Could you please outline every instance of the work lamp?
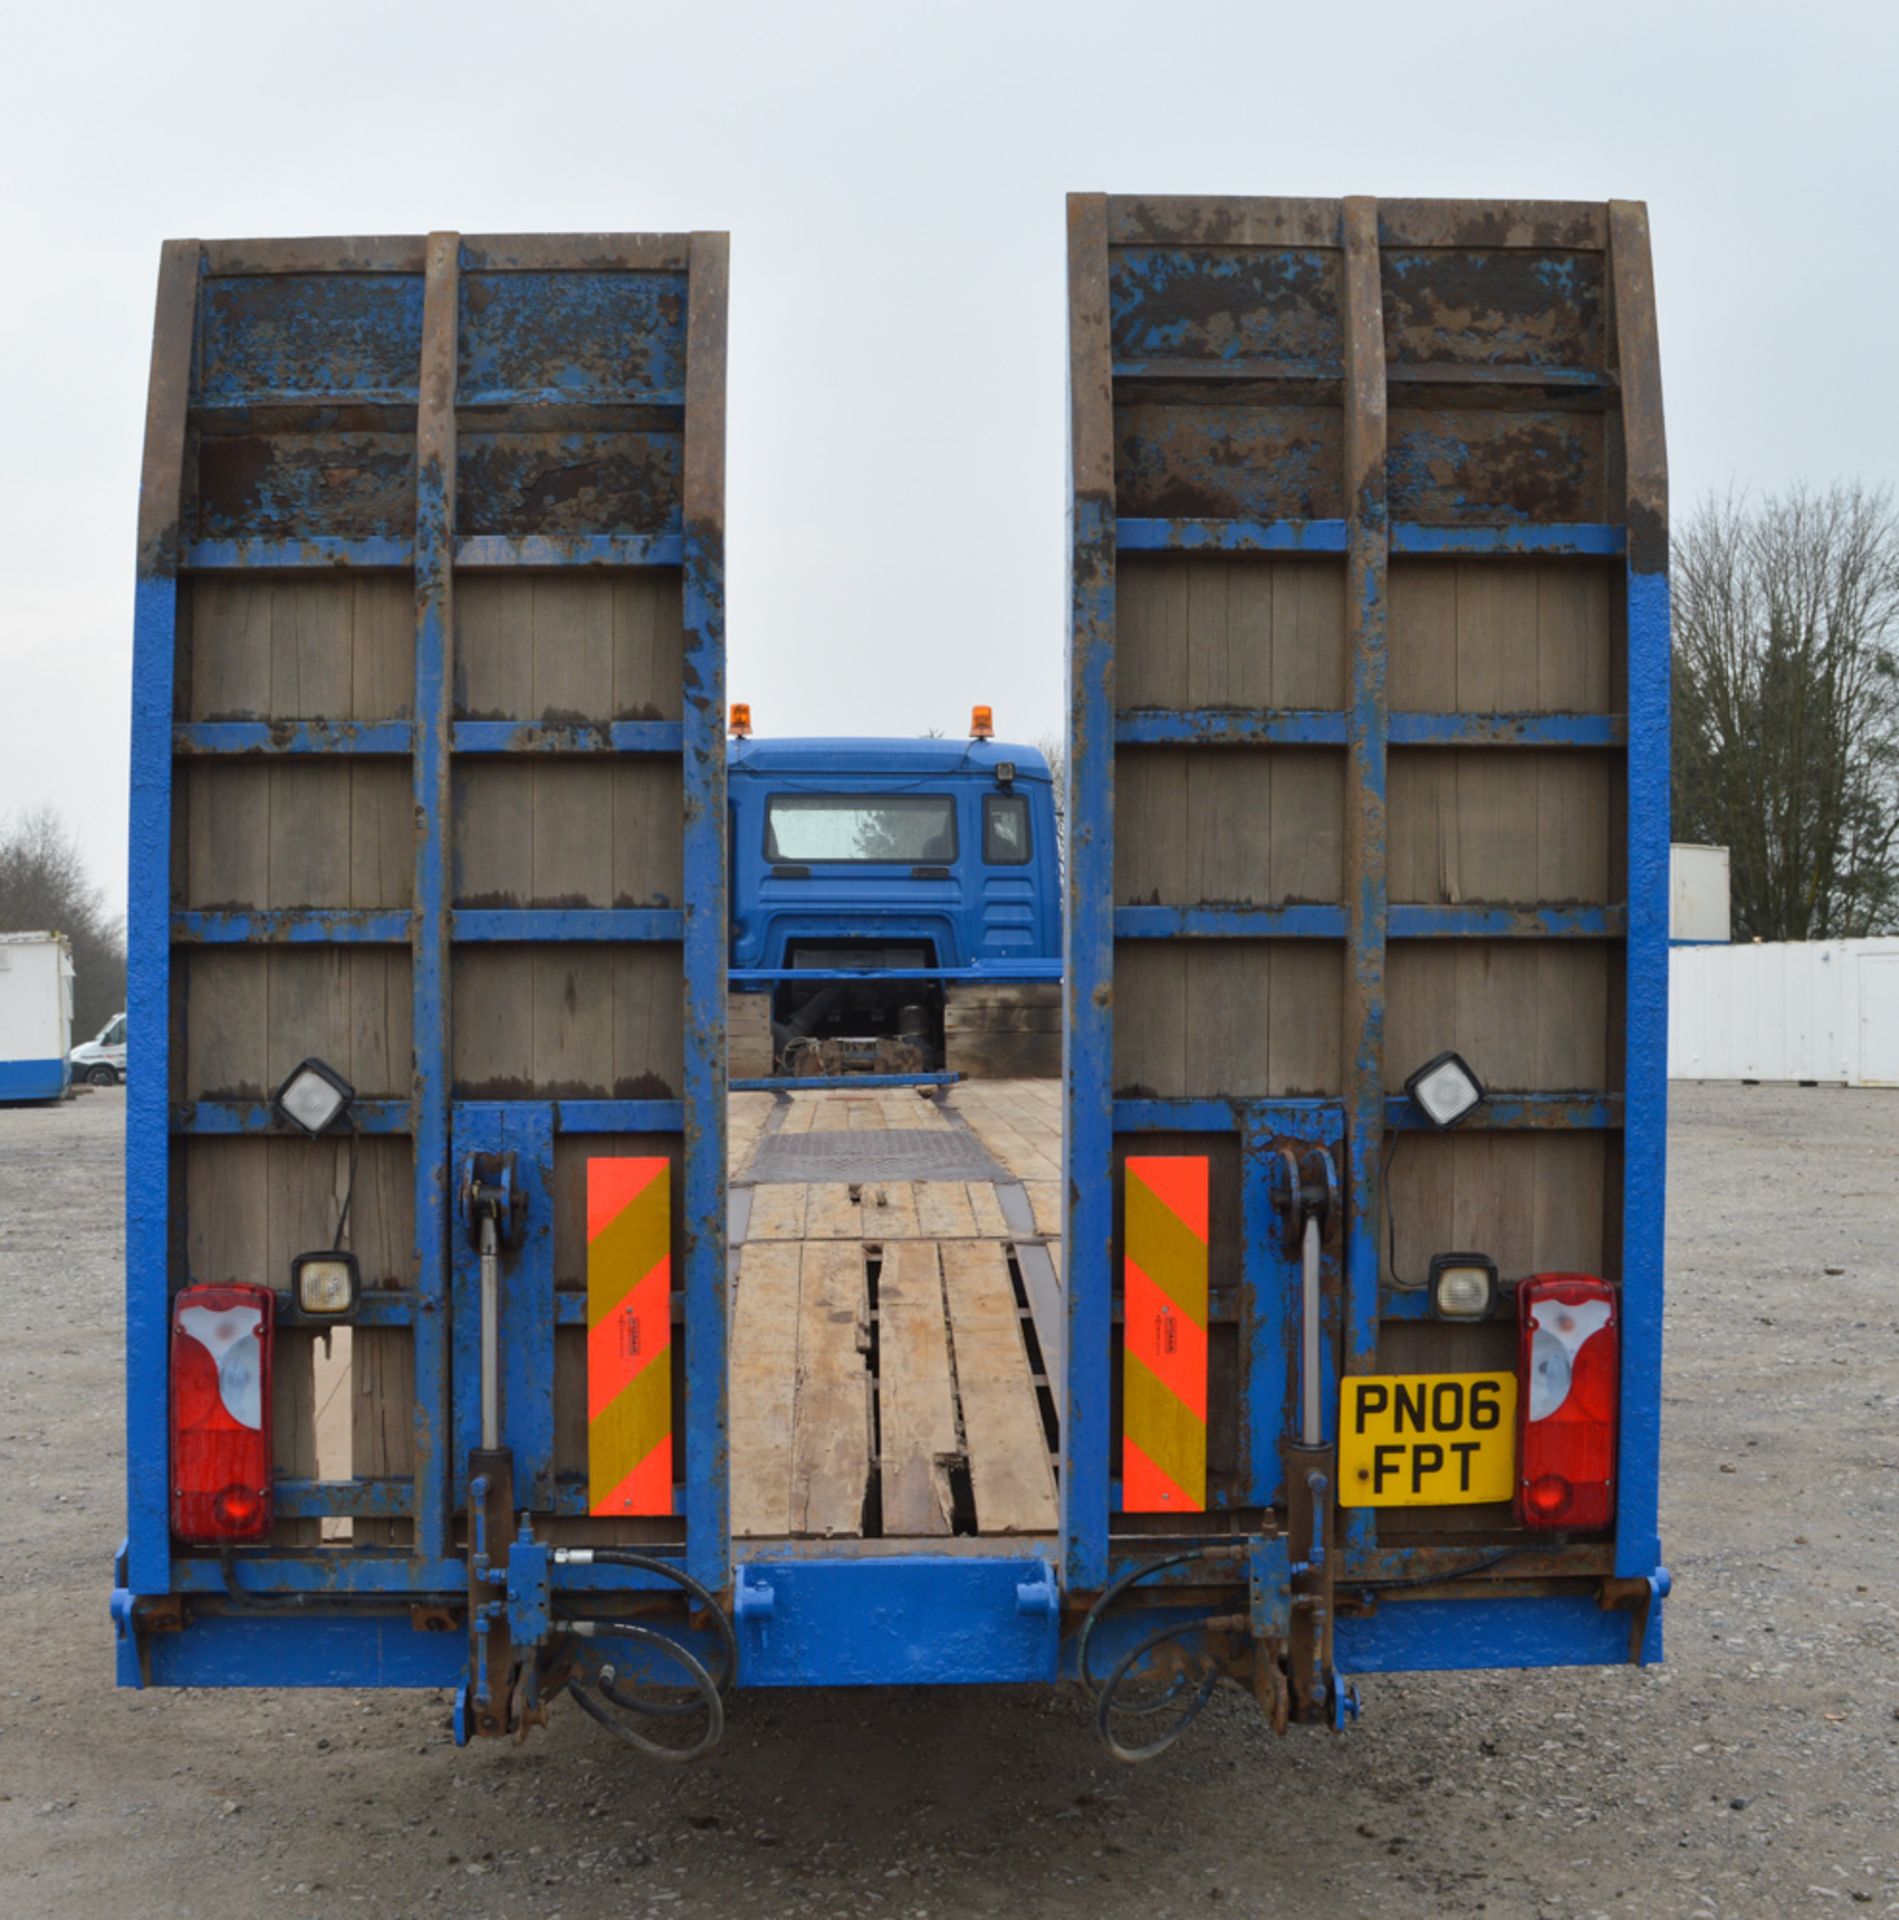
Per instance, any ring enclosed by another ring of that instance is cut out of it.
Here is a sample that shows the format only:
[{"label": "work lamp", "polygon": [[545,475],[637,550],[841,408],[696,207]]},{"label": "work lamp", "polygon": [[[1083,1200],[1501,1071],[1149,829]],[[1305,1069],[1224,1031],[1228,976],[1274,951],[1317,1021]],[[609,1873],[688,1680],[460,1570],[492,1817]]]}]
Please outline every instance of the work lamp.
[{"label": "work lamp", "polygon": [[300,1315],[311,1319],[338,1320],[354,1311],[359,1291],[359,1270],[356,1258],[351,1252],[336,1250],[298,1254],[291,1259],[293,1293]]},{"label": "work lamp", "polygon": [[273,1096],[272,1105],[278,1115],[312,1138],[322,1135],[346,1113],[354,1098],[354,1089],[332,1068],[317,1058],[307,1058],[294,1068]]},{"label": "work lamp", "polygon": [[1498,1292],[1498,1270],[1495,1262],[1483,1254],[1443,1253],[1432,1257],[1428,1282],[1433,1312],[1440,1320],[1470,1322],[1485,1320],[1494,1309]]},{"label": "work lamp", "polygon": [[1434,1129],[1446,1129],[1462,1120],[1487,1098],[1484,1087],[1467,1063],[1454,1051],[1443,1052],[1414,1072],[1405,1082],[1404,1089]]}]

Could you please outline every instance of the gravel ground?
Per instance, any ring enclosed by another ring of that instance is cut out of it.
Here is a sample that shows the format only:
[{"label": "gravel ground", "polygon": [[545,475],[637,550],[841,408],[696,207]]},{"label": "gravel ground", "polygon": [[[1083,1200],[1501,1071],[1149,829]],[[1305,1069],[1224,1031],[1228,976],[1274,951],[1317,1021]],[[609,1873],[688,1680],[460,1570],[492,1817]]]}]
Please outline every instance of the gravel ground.
[{"label": "gravel ground", "polygon": [[740,1697],[721,1753],[680,1777],[641,1764],[569,1708],[528,1747],[452,1748],[443,1695],[116,1693],[106,1609],[111,1551],[121,1529],[119,1092],[91,1093],[55,1111],[0,1110],[0,1287],[10,1334],[0,1349],[0,1629],[14,1652],[0,1683],[0,1916],[490,1915],[953,1916],[1243,1913],[1737,1916],[1899,1910],[1899,1255],[1899,1094],[1722,1087],[1678,1089],[1675,1109],[1664,1532],[1676,1580],[1665,1668],[1373,1679],[1355,1731],[1273,1739],[1247,1701],[1226,1695],[1168,1760],[1133,1773],[1104,1761],[1078,1696],[992,1691]]}]

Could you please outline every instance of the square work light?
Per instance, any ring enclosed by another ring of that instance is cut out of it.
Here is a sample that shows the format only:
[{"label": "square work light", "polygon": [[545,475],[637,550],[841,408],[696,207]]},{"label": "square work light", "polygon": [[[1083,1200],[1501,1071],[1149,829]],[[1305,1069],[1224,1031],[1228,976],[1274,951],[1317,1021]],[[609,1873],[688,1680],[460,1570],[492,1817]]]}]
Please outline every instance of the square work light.
[{"label": "square work light", "polygon": [[1405,1082],[1404,1091],[1416,1104],[1432,1127],[1440,1130],[1455,1125],[1482,1103],[1487,1093],[1474,1072],[1455,1051],[1445,1051],[1417,1070]]},{"label": "square work light", "polygon": [[1428,1282],[1432,1311],[1439,1320],[1466,1322],[1484,1321],[1492,1313],[1498,1296],[1498,1270],[1495,1262],[1483,1254],[1443,1253],[1432,1257]]},{"label": "square work light", "polygon": [[354,1089],[332,1068],[317,1058],[308,1058],[295,1067],[272,1097],[272,1105],[277,1114],[311,1137],[321,1136],[346,1113],[354,1098]]},{"label": "square work light", "polygon": [[336,1320],[347,1317],[355,1308],[359,1292],[359,1268],[354,1254],[340,1250],[302,1253],[292,1258],[292,1293],[300,1316],[313,1319]]}]

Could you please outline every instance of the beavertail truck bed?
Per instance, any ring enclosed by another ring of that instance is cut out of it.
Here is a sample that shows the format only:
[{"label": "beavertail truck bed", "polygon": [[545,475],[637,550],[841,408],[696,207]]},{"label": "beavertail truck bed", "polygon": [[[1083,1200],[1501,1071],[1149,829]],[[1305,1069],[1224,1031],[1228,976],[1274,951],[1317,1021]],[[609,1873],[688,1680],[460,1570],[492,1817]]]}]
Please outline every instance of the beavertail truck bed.
[{"label": "beavertail truck bed", "polygon": [[631,234],[169,244],[160,276],[136,596],[127,1261],[129,1522],[113,1595],[121,1680],[130,1685],[451,1686],[464,1736],[526,1729],[561,1691],[634,1745],[705,1750],[734,1687],[1088,1680],[1102,1733],[1123,1758],[1160,1751],[1224,1679],[1251,1689],[1276,1725],[1349,1719],[1355,1674],[1653,1658],[1666,1588],[1656,1531],[1667,924],[1667,502],[1646,219],[1638,205],[1078,198],[1071,201],[1071,675],[1062,1081],[808,1090],[727,1088],[728,863],[723,665],[724,237]]}]

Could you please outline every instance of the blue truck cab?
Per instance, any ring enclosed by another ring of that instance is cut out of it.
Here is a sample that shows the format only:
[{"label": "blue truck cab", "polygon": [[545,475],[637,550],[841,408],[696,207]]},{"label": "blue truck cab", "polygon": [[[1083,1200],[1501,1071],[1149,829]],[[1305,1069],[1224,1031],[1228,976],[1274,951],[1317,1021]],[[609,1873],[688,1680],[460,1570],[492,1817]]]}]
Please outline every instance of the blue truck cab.
[{"label": "blue truck cab", "polygon": [[979,1013],[999,1003],[991,988],[1041,992],[1053,1007],[1061,953],[1058,829],[1050,768],[1036,748],[984,738],[754,738],[741,734],[730,741],[731,949],[735,1034],[748,1030],[744,994],[765,997],[774,1071],[789,1074],[932,1071],[945,1066],[954,1030],[993,1027]]}]

